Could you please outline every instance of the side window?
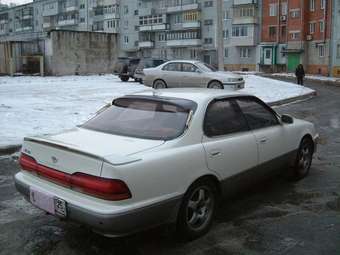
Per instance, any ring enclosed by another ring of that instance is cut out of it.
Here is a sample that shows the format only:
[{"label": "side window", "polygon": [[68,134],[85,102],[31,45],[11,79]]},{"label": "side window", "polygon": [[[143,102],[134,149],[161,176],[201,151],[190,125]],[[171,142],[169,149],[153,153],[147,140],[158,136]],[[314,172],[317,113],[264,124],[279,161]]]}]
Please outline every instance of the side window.
[{"label": "side window", "polygon": [[182,66],[182,71],[185,72],[196,72],[197,68],[198,69],[195,65],[188,63],[183,63]]},{"label": "side window", "polygon": [[206,135],[210,137],[215,136],[225,135],[229,134],[248,130],[248,126],[244,117],[240,111],[239,108],[233,100],[218,100],[220,101],[215,101],[210,104],[207,110],[204,122],[204,131]]},{"label": "side window", "polygon": [[251,98],[241,98],[236,100],[242,111],[251,129],[258,129],[273,126],[279,124],[277,117],[276,117],[272,111],[262,104]]},{"label": "side window", "polygon": [[181,71],[181,63],[170,63],[166,65],[162,68],[162,70],[169,71]]}]

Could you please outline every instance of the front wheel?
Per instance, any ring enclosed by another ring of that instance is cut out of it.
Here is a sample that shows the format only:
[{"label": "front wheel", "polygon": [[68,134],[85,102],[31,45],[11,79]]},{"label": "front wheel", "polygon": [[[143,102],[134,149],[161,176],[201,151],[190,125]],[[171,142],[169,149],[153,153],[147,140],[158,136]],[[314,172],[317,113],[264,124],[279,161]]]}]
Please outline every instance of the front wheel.
[{"label": "front wheel", "polygon": [[162,80],[156,80],[153,84],[153,88],[156,89],[162,89],[167,88],[167,84]]},{"label": "front wheel", "polygon": [[218,81],[213,81],[208,84],[208,88],[215,89],[223,89],[223,85]]},{"label": "front wheel", "polygon": [[216,209],[217,193],[216,187],[209,181],[200,181],[195,184],[191,186],[184,196],[180,209],[177,221],[177,228],[183,239],[192,240],[201,236],[208,232],[211,226]]},{"label": "front wheel", "polygon": [[121,81],[126,82],[130,79],[129,78],[128,76],[120,76]]},{"label": "front wheel", "polygon": [[293,166],[292,178],[295,180],[299,180],[307,176],[309,173],[310,168],[312,163],[313,153],[313,141],[309,138],[304,138],[301,142],[298,151],[294,167]]}]

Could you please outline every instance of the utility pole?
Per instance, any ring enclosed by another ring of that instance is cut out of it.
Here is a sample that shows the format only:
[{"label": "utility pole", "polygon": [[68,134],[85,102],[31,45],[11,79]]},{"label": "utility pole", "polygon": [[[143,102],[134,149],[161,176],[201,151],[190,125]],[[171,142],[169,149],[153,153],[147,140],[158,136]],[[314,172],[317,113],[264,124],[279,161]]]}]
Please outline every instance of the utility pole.
[{"label": "utility pole", "polygon": [[217,40],[217,56],[218,66],[218,70],[223,71],[224,71],[224,47],[223,28],[223,15],[224,11],[223,6],[223,1],[225,0],[217,0],[216,3],[217,20],[216,29],[216,37],[215,37]]}]

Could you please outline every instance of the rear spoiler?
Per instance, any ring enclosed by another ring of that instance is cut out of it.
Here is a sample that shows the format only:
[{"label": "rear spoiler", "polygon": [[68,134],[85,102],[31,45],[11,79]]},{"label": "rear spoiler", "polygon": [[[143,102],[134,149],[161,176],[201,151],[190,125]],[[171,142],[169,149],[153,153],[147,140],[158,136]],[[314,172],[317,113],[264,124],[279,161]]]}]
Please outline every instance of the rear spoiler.
[{"label": "rear spoiler", "polygon": [[[112,165],[123,165],[136,162],[142,160],[139,158],[129,156],[113,155],[115,154],[105,156],[101,156],[81,150],[56,141],[46,139],[38,137],[26,137],[25,136],[24,141],[29,142],[31,142],[63,150],[82,155],[108,163]],[[23,145],[22,150],[25,153],[25,149]]]}]

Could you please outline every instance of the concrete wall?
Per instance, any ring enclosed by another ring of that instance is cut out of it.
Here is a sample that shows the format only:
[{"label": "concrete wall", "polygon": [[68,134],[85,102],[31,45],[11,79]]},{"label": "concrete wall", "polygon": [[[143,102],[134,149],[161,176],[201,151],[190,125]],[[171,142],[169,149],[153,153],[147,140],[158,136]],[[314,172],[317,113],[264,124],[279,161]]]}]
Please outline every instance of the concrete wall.
[{"label": "concrete wall", "polygon": [[113,67],[117,56],[117,36],[113,34],[85,32],[57,31],[52,31],[45,42],[45,68],[46,74],[53,75],[66,75],[79,74],[102,73],[109,73],[113,71]]}]

